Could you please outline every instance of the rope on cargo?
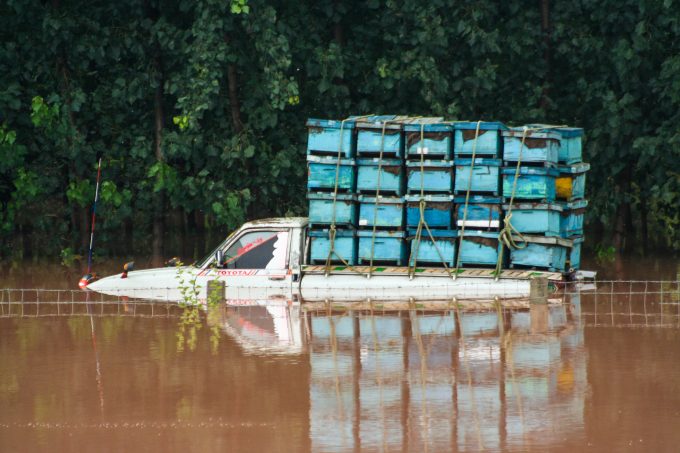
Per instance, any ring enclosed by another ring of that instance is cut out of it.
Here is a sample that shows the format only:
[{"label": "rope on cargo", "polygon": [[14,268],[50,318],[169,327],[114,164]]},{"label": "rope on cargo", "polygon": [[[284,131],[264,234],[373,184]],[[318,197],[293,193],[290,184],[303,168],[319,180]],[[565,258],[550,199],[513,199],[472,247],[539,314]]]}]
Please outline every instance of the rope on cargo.
[{"label": "rope on cargo", "polygon": [[424,129],[425,123],[421,121],[420,140],[421,149],[420,152],[420,181],[419,220],[415,238],[412,244],[408,264],[408,268],[409,280],[414,278],[417,266],[417,258],[422,237],[422,230],[424,226],[433,245],[445,269],[450,276],[452,275],[444,257],[437,244],[428,224],[425,219],[425,213],[426,203],[424,191]]},{"label": "rope on cargo", "polygon": [[377,218],[378,214],[380,193],[382,164],[384,152],[384,145],[386,128],[389,121],[383,121],[381,140],[378,162],[378,170],[376,188],[376,193],[374,206],[372,235],[371,246],[371,251],[369,264],[369,268],[367,276],[370,279],[372,275],[375,245],[377,226]]},{"label": "rope on cargo", "polygon": [[[523,130],[514,177],[508,211],[504,219],[504,225],[499,234],[498,239],[501,246],[498,255],[495,272],[495,280],[498,281],[502,271],[502,266],[504,251],[504,246],[507,246],[509,250],[516,249],[522,249],[527,246],[527,242],[523,235],[511,224],[513,204],[516,192],[517,182],[519,178],[522,154],[527,134],[530,129],[525,126]],[[516,243],[513,237],[513,231],[520,239],[521,243]]]},{"label": "rope on cargo", "polygon": [[472,150],[472,155],[467,189],[464,207],[463,221],[461,225],[461,230],[458,242],[458,251],[456,263],[454,270],[454,280],[457,276],[460,265],[461,255],[466,222],[467,222],[467,216],[469,200],[473,177],[473,173],[476,156],[476,149],[482,120],[478,120],[476,127]]},{"label": "rope on cargo", "polygon": [[360,273],[351,265],[335,250],[336,226],[336,206],[339,183],[339,177],[341,162],[343,148],[344,128],[345,122],[351,119],[355,121],[369,117],[370,115],[359,116],[359,117],[348,118],[341,120],[340,135],[338,149],[333,197],[332,219],[329,231],[329,252],[326,260],[324,273],[327,278],[330,274],[331,264],[333,254],[344,264],[347,269],[354,272]]}]

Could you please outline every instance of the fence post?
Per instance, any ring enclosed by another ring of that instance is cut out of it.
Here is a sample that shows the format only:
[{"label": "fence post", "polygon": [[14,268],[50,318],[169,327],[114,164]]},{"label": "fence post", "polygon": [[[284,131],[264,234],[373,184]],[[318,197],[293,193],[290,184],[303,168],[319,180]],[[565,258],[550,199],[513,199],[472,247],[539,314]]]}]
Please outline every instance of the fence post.
[{"label": "fence post", "polygon": [[548,304],[548,281],[547,277],[535,277],[530,280],[530,304]]}]

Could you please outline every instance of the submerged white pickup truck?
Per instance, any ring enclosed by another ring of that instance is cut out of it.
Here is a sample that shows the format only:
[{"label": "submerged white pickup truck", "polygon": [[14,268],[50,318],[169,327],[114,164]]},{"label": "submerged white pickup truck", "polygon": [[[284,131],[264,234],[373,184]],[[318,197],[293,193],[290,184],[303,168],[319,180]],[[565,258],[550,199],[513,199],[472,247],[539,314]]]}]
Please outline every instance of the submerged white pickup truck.
[{"label": "submerged white pickup truck", "polygon": [[329,266],[308,264],[309,246],[307,218],[274,218],[248,222],[225,239],[208,257],[190,266],[176,266],[126,272],[97,280],[87,285],[87,289],[104,294],[137,298],[180,301],[188,287],[196,289],[199,299],[207,297],[208,283],[215,280],[224,282],[228,299],[269,299],[279,297],[303,301],[345,301],[370,299],[377,301],[416,299],[458,299],[529,298],[531,278],[544,277],[553,282],[563,281],[563,274],[530,270],[503,270],[497,277],[492,269],[459,269],[455,272],[449,268],[419,267],[414,270],[407,267],[387,266]]}]

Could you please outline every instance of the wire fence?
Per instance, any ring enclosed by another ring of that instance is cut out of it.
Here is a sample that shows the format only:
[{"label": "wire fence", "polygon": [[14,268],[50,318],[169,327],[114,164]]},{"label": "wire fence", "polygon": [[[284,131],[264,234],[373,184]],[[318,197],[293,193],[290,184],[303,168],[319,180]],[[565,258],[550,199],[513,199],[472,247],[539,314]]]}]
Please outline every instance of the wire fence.
[{"label": "wire fence", "polygon": [[[680,280],[667,281],[635,280],[616,280],[569,283],[551,293],[547,301],[550,307],[563,305],[574,311],[580,324],[587,326],[610,327],[680,327]],[[108,295],[81,290],[31,289],[0,288],[0,318],[21,317],[75,316],[79,315],[98,316],[153,316],[180,317],[183,309],[177,301],[150,300]],[[352,301],[309,302],[291,297],[286,303],[300,300],[303,311],[320,315],[354,310],[378,315],[403,311],[423,312],[462,309],[467,311],[518,310],[528,309],[535,301],[531,299],[494,299],[464,303],[454,300],[426,300],[410,299],[380,302],[367,299]],[[246,309],[248,305],[266,306],[268,301],[231,300],[227,299],[224,305]],[[282,299],[270,303],[281,306]]]}]

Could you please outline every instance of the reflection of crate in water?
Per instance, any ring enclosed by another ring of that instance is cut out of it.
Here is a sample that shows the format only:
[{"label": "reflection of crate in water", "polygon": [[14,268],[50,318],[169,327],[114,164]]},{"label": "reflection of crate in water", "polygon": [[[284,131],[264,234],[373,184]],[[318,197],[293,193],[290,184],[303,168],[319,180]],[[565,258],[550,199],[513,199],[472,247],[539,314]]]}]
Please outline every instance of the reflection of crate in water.
[{"label": "reflection of crate in water", "polygon": [[308,156],[308,179],[307,186],[310,191],[318,190],[333,191],[336,187],[336,174],[337,176],[337,188],[339,192],[353,192],[355,188],[356,166],[354,159],[340,159],[339,166],[336,158],[330,157]]},{"label": "reflection of crate in water", "polygon": [[352,158],[355,154],[353,136],[355,124],[355,120],[338,121],[334,120],[312,119],[307,120],[308,134],[307,155],[322,155],[346,158]]},{"label": "reflection of crate in water", "polygon": [[420,123],[406,124],[404,127],[406,142],[406,158],[415,161],[422,159],[450,159],[452,150],[453,138],[453,126],[450,124],[426,124],[422,126],[422,135]]},{"label": "reflection of crate in water", "polygon": [[404,189],[404,173],[401,159],[383,159],[373,158],[369,159],[363,158],[357,160],[357,192],[364,193],[376,193],[385,194],[390,193],[396,195],[403,195]]},{"label": "reflection of crate in water", "polygon": [[307,194],[309,202],[309,222],[312,227],[332,224],[334,219],[336,225],[341,226],[351,226],[356,224],[357,210],[357,200],[356,196],[352,194],[340,193],[336,194],[325,192],[316,192]]},{"label": "reflection of crate in water", "polygon": [[[417,230],[412,229],[408,231],[411,244],[411,261],[409,265],[421,264],[426,263],[436,264],[440,266],[445,263],[450,267],[455,266],[455,255],[458,232],[454,230],[431,230],[432,238],[427,230],[423,228],[419,243],[416,243],[416,234]],[[417,257],[415,255],[417,249]]]},{"label": "reflection of crate in water", "polygon": [[[334,242],[334,250],[330,257],[331,262],[337,264],[342,264],[343,259],[350,265],[356,264],[357,256],[357,241],[356,232],[352,230],[336,230]],[[326,229],[322,230],[315,230],[309,231],[310,243],[310,262],[313,264],[324,264],[329,257],[330,247],[330,230]]]},{"label": "reflection of crate in water", "polygon": [[[435,195],[425,194],[422,198],[425,203],[424,210],[424,220],[430,228],[444,228],[449,229],[453,226],[452,217],[452,212],[453,206],[452,201],[453,197],[450,195]],[[417,227],[420,222],[420,205],[421,197],[418,193],[405,196],[406,204],[406,221],[407,227]]]}]

